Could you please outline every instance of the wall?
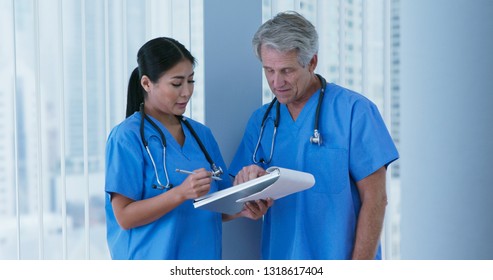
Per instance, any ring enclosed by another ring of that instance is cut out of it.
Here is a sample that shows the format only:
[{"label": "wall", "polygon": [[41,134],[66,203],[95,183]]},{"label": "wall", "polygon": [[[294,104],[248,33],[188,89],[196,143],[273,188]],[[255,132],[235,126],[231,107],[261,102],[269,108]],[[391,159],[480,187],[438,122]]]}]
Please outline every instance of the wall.
[{"label": "wall", "polygon": [[[242,137],[248,119],[252,112],[262,104],[262,70],[261,65],[254,55],[251,46],[251,38],[262,22],[262,4],[260,0],[251,1],[239,0],[222,1],[218,0],[204,1],[204,28],[205,86],[205,122],[212,130],[221,148],[226,164],[230,163]],[[260,236],[261,222],[244,219],[237,219],[223,224],[223,259],[258,259],[260,255]]]},{"label": "wall", "polygon": [[493,163],[493,109],[493,0],[462,0],[408,1],[402,0],[401,5],[401,91],[402,143],[401,148],[402,192],[401,259],[493,259],[493,188],[490,183]]}]

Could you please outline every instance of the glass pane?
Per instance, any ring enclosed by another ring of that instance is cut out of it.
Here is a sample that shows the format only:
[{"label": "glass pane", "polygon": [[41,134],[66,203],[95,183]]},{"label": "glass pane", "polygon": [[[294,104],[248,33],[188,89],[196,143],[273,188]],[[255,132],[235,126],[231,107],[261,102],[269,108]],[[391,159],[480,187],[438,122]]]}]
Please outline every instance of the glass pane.
[{"label": "glass pane", "polygon": [[17,201],[16,194],[17,182],[16,173],[17,161],[16,163],[15,126],[15,81],[14,30],[14,17],[12,1],[4,0],[0,0],[0,42],[0,84],[3,84],[0,88],[0,192],[0,226],[0,259],[17,259],[17,220],[16,215]]},{"label": "glass pane", "polygon": [[[135,1],[64,0],[20,1],[0,0],[0,84],[0,176],[0,259],[87,259],[108,259],[104,204],[104,178],[105,142],[110,129],[125,118],[126,92],[129,74],[136,66],[137,49],[150,37],[177,35],[179,40],[192,50],[201,63],[197,76],[203,77],[202,0],[194,0],[193,6],[187,1],[146,1],[146,5]],[[203,115],[203,80],[198,79],[194,101],[190,114]],[[163,22],[162,11],[174,17]],[[190,13],[199,16],[192,20]]]},{"label": "glass pane", "polygon": [[[399,129],[398,112],[399,105],[398,94],[398,63],[393,63],[392,73],[388,73],[390,52],[388,44],[391,34],[387,30],[390,13],[386,11],[390,4],[389,0],[366,1],[362,0],[326,0],[322,1],[306,0],[287,1],[277,0],[263,0],[263,22],[265,22],[279,12],[289,10],[298,11],[315,25],[319,36],[319,47],[317,72],[326,78],[328,82],[332,82],[356,91],[366,96],[376,104],[398,146],[399,140],[398,133]],[[387,183],[389,191],[389,203],[385,233],[386,240],[382,243],[389,247],[386,258],[398,258],[399,234],[399,162],[392,164],[388,173],[391,178]],[[392,22],[393,38],[398,38],[398,0],[393,0],[392,4],[393,8]],[[273,97],[264,75],[263,82],[263,103],[269,103]],[[398,50],[399,42],[394,40],[392,44],[394,48],[392,59],[398,60]],[[393,86],[389,88],[390,79]]]}]

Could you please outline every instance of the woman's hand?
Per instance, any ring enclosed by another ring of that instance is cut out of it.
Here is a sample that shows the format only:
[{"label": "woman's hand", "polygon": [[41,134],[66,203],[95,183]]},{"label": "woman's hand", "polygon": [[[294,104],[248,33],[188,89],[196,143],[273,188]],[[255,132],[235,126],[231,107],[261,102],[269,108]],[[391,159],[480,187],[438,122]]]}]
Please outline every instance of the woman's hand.
[{"label": "woman's hand", "polygon": [[195,174],[190,174],[177,188],[184,197],[186,199],[194,199],[206,195],[210,190],[210,184],[212,180],[212,174],[204,168],[203,168],[192,171]]}]

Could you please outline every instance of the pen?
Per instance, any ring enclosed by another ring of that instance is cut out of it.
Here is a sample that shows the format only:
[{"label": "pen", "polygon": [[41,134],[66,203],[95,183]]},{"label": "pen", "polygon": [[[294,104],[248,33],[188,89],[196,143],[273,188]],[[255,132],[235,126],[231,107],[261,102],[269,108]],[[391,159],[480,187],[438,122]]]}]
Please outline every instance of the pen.
[{"label": "pen", "polygon": [[[179,173],[188,174],[195,174],[194,172],[180,169],[176,169],[175,171]],[[218,181],[222,180],[221,178],[216,176],[212,176],[212,179],[215,180],[220,180]]]}]

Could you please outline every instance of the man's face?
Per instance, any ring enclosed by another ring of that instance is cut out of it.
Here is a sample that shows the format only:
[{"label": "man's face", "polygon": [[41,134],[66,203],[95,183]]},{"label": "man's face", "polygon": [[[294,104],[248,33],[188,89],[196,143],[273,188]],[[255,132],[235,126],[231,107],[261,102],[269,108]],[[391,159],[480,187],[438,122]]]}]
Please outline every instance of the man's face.
[{"label": "man's face", "polygon": [[301,103],[308,99],[311,92],[308,91],[315,67],[314,58],[307,66],[303,67],[298,60],[298,56],[296,51],[284,52],[280,52],[269,47],[263,46],[261,48],[261,59],[266,77],[266,78],[273,93],[281,104],[287,104],[300,102]]}]

